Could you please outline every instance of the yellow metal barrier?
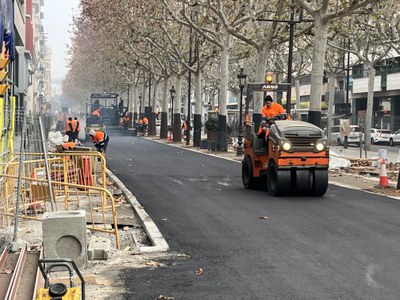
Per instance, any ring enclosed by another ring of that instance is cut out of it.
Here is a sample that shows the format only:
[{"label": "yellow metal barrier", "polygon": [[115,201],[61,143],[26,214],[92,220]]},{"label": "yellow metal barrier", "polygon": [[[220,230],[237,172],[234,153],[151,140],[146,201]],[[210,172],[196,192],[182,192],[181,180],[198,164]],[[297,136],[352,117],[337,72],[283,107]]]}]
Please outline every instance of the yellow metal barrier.
[{"label": "yellow metal barrier", "polygon": [[[76,152],[53,153],[48,154],[49,174],[46,174],[44,155],[37,153],[27,153],[22,166],[19,170],[19,153],[15,155],[0,167],[0,177],[3,177],[0,183],[0,223],[2,227],[10,225],[15,212],[15,208],[17,201],[17,194],[18,172],[22,172],[21,181],[21,192],[19,196],[19,217],[24,219],[41,221],[43,212],[51,211],[51,199],[54,198],[54,210],[58,211],[73,210],[86,210],[87,228],[94,231],[99,231],[115,235],[116,245],[119,250],[119,243],[116,208],[113,196],[107,188],[106,175],[106,162],[103,156],[97,152]],[[53,198],[49,193],[48,176],[50,176]]]}]

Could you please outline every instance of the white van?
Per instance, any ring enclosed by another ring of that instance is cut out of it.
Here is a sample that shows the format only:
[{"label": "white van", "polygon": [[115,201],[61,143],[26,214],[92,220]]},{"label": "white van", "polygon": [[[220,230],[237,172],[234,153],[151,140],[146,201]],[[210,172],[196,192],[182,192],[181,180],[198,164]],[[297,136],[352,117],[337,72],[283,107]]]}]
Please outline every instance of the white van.
[{"label": "white van", "polygon": [[[351,129],[350,133],[348,137],[348,144],[356,144],[358,147],[360,144],[361,141],[362,143],[364,136],[360,126],[356,125],[350,125],[350,129]],[[337,125],[332,127],[330,141],[339,145],[343,145],[344,141],[344,137],[340,133],[340,127],[341,126]],[[360,138],[361,136],[361,140],[360,142]]]}]

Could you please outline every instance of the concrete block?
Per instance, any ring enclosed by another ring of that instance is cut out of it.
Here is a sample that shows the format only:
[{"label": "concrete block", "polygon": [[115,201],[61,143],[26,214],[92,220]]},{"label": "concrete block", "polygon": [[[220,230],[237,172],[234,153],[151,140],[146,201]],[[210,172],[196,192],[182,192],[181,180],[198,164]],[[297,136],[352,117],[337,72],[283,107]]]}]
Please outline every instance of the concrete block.
[{"label": "concrete block", "polygon": [[79,268],[85,268],[87,264],[87,243],[85,211],[81,210],[76,211],[68,211],[46,212],[43,216],[42,224],[44,248],[44,255],[46,259],[61,258],[68,258],[73,259]]},{"label": "concrete block", "polygon": [[17,240],[16,242],[11,242],[11,250],[12,252],[16,252],[23,248],[27,243],[26,242],[21,240]]},{"label": "concrete block", "polygon": [[111,248],[111,240],[103,237],[94,236],[90,239],[88,247],[88,256],[89,260],[107,260],[109,257],[110,252]]}]

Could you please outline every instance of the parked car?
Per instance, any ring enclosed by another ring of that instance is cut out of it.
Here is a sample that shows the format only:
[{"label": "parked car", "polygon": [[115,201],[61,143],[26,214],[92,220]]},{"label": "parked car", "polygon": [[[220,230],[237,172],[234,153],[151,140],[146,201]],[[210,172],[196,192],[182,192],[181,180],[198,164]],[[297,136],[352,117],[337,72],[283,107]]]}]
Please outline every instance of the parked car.
[{"label": "parked car", "polygon": [[394,146],[396,144],[400,144],[400,129],[399,129],[393,133],[391,138],[389,142],[390,146]]},{"label": "parked car", "polygon": [[[356,125],[350,125],[351,130],[347,140],[348,140],[348,144],[356,144],[358,147],[360,144],[361,141],[362,143],[364,136],[360,126]],[[340,125],[336,125],[332,127],[330,141],[339,144],[337,145],[342,145],[344,142],[344,138],[345,137],[340,134]],[[361,136],[361,140],[360,142],[360,138]]]},{"label": "parked car", "polygon": [[391,130],[385,129],[383,129],[371,128],[371,144],[382,144],[384,143],[391,144],[391,139],[393,143],[393,136],[390,131]]}]

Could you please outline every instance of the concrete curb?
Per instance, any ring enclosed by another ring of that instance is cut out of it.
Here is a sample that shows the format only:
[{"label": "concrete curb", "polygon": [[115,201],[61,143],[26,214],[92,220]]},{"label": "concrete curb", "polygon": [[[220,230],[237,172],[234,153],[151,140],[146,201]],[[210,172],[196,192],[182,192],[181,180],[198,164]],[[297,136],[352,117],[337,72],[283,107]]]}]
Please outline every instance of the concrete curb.
[{"label": "concrete curb", "polygon": [[107,169],[107,174],[110,178],[118,187],[132,206],[142,225],[147,235],[153,246],[145,246],[139,247],[139,251],[143,253],[154,252],[165,252],[169,250],[169,246],[156,225],[147,213],[143,207],[132,193],[109,169]]}]

